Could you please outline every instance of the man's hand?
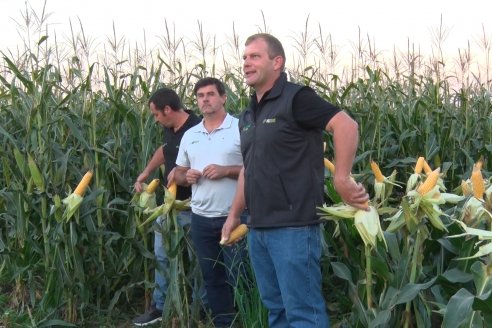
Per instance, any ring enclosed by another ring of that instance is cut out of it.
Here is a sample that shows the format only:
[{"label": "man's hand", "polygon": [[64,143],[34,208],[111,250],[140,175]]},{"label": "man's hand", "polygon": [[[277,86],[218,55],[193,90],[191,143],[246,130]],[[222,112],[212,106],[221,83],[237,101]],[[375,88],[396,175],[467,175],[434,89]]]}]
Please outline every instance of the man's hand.
[{"label": "man's hand", "polygon": [[362,184],[357,183],[352,177],[348,176],[340,178],[334,177],[334,185],[336,190],[344,202],[345,203],[359,209],[368,210],[369,208],[367,203],[369,199],[369,196]]},{"label": "man's hand", "polygon": [[146,172],[142,172],[137,178],[137,179],[134,185],[135,191],[139,193],[143,191],[142,183],[148,178],[148,174]]},{"label": "man's hand", "polygon": [[200,178],[201,178],[202,174],[200,171],[193,169],[187,169],[185,177],[186,177],[186,181],[189,185],[196,184]]},{"label": "man's hand", "polygon": [[176,168],[173,168],[169,173],[167,179],[167,185],[166,187],[168,188],[173,184],[175,183],[175,172]]},{"label": "man's hand", "polygon": [[232,231],[241,223],[240,221],[240,217],[229,214],[222,228],[221,241],[222,242],[226,242],[229,238]]},{"label": "man's hand", "polygon": [[206,166],[203,170],[203,177],[204,177],[211,180],[215,180],[220,179],[226,176],[227,174],[227,169],[226,167],[215,164],[211,164]]}]

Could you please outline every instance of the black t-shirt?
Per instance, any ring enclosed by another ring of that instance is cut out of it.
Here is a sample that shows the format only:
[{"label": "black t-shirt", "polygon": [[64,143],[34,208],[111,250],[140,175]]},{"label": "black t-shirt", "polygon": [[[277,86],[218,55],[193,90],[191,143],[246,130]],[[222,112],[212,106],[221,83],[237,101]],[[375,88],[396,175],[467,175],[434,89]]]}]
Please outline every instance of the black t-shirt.
[{"label": "black t-shirt", "polygon": [[[185,122],[176,132],[171,128],[164,128],[164,142],[162,147],[164,155],[165,161],[164,181],[164,185],[167,185],[167,178],[169,173],[176,165],[176,161],[179,150],[180,143],[183,136],[186,131],[190,128],[201,122],[201,118],[199,117],[193,112],[189,110],[185,110],[189,115],[188,119]],[[176,199],[183,200],[189,198],[191,195],[191,187],[178,186],[177,190],[177,194]]]},{"label": "black t-shirt", "polygon": [[[304,129],[325,129],[326,125],[335,115],[341,111],[339,108],[320,97],[311,87],[304,87],[294,96],[292,104],[293,117]],[[250,106],[255,112],[259,105],[256,98],[253,95]],[[267,91],[262,98],[264,100],[270,91]]]},{"label": "black t-shirt", "polygon": [[303,87],[294,97],[292,106],[293,116],[298,123],[305,128],[318,128],[324,130],[327,124],[340,110],[339,108],[323,99],[312,89],[308,87]]}]

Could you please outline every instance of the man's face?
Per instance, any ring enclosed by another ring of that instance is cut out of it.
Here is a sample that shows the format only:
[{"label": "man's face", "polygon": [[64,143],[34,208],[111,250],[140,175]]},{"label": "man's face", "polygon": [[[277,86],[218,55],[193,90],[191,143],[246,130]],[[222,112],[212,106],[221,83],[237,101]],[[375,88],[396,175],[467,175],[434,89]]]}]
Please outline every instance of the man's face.
[{"label": "man's face", "polygon": [[198,89],[196,93],[197,103],[199,108],[201,112],[204,116],[213,114],[224,109],[224,107],[226,100],[226,95],[221,96],[218,91],[215,85],[211,84],[213,85],[208,85]]},{"label": "man's face", "polygon": [[243,64],[243,71],[246,84],[256,89],[270,88],[277,77],[275,70],[280,69],[281,60],[280,56],[270,59],[268,53],[268,47],[266,41],[260,38],[253,41],[246,46],[243,56],[244,63]]},{"label": "man's face", "polygon": [[155,105],[154,103],[150,103],[149,107],[156,123],[157,123],[164,127],[171,128],[173,127],[173,123],[168,114],[166,114],[166,111],[170,111],[171,109],[167,106],[162,110],[158,110]]}]

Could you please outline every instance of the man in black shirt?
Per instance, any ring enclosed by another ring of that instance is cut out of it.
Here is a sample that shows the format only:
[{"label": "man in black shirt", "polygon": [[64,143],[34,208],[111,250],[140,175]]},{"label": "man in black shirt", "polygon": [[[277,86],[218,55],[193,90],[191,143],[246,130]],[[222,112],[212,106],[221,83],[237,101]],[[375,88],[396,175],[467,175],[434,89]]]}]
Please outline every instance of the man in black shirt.
[{"label": "man in black shirt", "polygon": [[[161,88],[154,93],[149,99],[148,104],[156,122],[164,127],[164,142],[162,146],[157,149],[145,168],[138,177],[134,185],[136,191],[140,193],[143,189],[142,184],[156,169],[165,164],[164,177],[164,184],[169,187],[174,181],[174,173],[176,164],[176,160],[182,136],[188,129],[201,122],[201,119],[191,111],[183,109],[181,101],[179,97],[173,90],[166,88]],[[165,300],[168,283],[162,271],[162,269],[167,267],[169,262],[162,241],[162,234],[155,230],[154,249],[157,265],[155,272],[155,280],[156,286],[153,293],[152,308],[147,312],[138,317],[133,320],[134,325],[139,326],[143,326],[154,323],[162,319],[162,311]],[[178,186],[176,199],[181,200],[185,200],[191,196],[191,187]],[[178,221],[182,226],[191,224],[191,211],[181,211],[178,216]],[[204,298],[204,291],[200,291],[200,297]],[[161,219],[159,216],[158,223]]]},{"label": "man in black shirt", "polygon": [[325,101],[310,88],[287,81],[285,70],[285,52],[279,40],[270,34],[257,34],[249,37],[245,44],[243,71],[246,83],[255,90],[248,107],[239,118],[240,139],[244,165],[238,179],[236,194],[227,219],[222,230],[222,238],[228,239],[232,230],[240,223],[239,215],[246,206],[250,212],[248,241],[249,253],[259,292],[264,305],[268,310],[269,328],[297,327],[310,328],[329,328],[329,320],[322,291],[322,276],[320,264],[322,239],[320,218],[317,214],[317,207],[323,204],[324,171],[323,164],[323,130],[333,135],[336,170],[334,176],[334,186],[344,202],[360,209],[367,209],[368,195],[364,187],[353,180],[350,175],[358,144],[358,125],[348,114]]}]

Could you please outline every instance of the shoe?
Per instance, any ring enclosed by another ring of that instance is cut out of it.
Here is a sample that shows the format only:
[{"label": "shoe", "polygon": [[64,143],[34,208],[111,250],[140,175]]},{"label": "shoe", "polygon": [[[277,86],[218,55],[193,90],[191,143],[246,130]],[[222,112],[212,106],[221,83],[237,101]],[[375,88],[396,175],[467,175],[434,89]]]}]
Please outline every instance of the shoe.
[{"label": "shoe", "polygon": [[152,307],[149,311],[137,317],[133,320],[133,324],[136,326],[141,326],[139,327],[146,326],[152,324],[153,324],[162,320],[162,310],[159,310],[154,307]]}]

